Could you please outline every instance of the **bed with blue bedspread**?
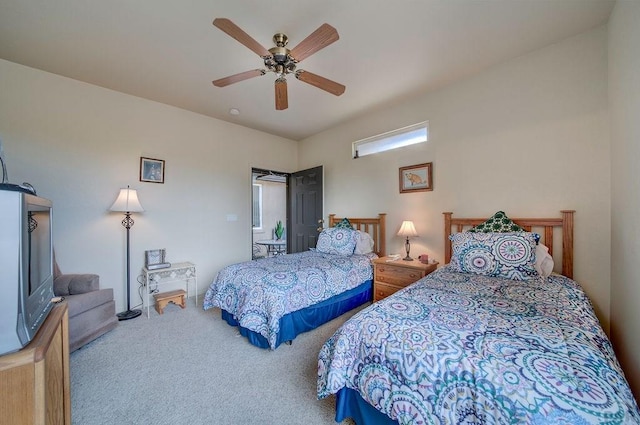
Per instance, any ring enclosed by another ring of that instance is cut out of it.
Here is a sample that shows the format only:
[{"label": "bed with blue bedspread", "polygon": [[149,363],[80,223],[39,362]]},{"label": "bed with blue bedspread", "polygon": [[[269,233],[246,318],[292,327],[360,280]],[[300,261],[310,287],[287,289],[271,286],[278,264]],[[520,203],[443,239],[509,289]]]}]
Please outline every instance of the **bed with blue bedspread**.
[{"label": "bed with blue bedspread", "polygon": [[371,260],[384,253],[384,213],[377,218],[360,218],[340,219],[330,216],[330,227],[322,231],[315,250],[277,256],[234,264],[224,268],[219,272],[206,293],[203,305],[204,309],[220,307],[222,317],[228,324],[238,327],[241,334],[257,347],[274,349],[284,342],[292,341],[298,334],[311,330],[354,308],[371,301],[373,272]]},{"label": "bed with blue bedspread", "polygon": [[[566,276],[536,269],[545,257],[536,240],[527,234],[450,235],[453,247],[446,255],[449,264],[406,288],[362,310],[350,319],[324,344],[319,355],[317,392],[320,399],[336,393],[336,422],[352,416],[358,424],[596,424],[640,424],[640,412],[609,341],[595,315],[588,297],[578,283]],[[562,273],[572,275],[572,263],[568,261]],[[563,254],[572,258],[569,250],[563,248]]]}]

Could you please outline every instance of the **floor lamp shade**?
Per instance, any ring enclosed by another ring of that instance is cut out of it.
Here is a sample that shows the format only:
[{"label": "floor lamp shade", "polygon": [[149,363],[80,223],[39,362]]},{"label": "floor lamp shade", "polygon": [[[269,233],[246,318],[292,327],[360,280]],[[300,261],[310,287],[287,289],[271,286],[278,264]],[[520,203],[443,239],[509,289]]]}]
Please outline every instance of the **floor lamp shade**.
[{"label": "floor lamp shade", "polygon": [[128,187],[125,189],[121,189],[117,198],[111,207],[109,211],[118,212],[143,212],[144,210],[140,203],[138,198],[137,191]]},{"label": "floor lamp shade", "polygon": [[131,310],[130,301],[130,230],[135,221],[131,218],[131,213],[136,212],[143,212],[144,210],[138,199],[137,191],[129,188],[129,186],[125,189],[121,189],[117,198],[111,207],[109,211],[118,212],[124,212],[126,217],[122,220],[122,224],[126,229],[126,280],[127,310],[117,314],[118,320],[126,320],[141,316],[141,310]]},{"label": "floor lamp shade", "polygon": [[410,246],[409,237],[417,237],[418,235],[413,222],[411,221],[403,221],[400,229],[397,235],[401,236],[406,238],[405,245],[406,253],[406,257],[402,260],[409,261],[414,260],[409,256],[410,250]]}]

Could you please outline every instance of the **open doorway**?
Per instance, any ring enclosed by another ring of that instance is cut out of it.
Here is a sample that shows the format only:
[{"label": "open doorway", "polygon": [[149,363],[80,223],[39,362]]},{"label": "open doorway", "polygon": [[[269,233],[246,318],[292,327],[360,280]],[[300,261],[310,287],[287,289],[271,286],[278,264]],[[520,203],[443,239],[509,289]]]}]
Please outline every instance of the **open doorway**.
[{"label": "open doorway", "polygon": [[287,253],[287,183],[288,173],[252,168],[252,258],[257,259]]},{"label": "open doorway", "polygon": [[[256,168],[252,168],[252,239],[253,259],[262,258],[276,255],[306,251],[316,246],[318,234],[322,230],[323,216],[323,166],[317,166],[312,168],[291,173],[280,172]],[[282,226],[282,233],[276,233],[276,229],[280,229],[279,222]]]}]

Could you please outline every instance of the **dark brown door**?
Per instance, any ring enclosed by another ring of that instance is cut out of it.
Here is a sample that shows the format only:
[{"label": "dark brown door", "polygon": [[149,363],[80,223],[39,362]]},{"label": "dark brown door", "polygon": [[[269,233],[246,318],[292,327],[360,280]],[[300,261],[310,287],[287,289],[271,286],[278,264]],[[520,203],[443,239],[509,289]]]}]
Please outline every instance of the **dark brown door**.
[{"label": "dark brown door", "polygon": [[287,215],[288,219],[287,240],[288,252],[292,253],[305,251],[316,246],[318,235],[318,227],[322,227],[323,211],[323,166],[313,168],[293,173],[288,178],[288,210]]}]

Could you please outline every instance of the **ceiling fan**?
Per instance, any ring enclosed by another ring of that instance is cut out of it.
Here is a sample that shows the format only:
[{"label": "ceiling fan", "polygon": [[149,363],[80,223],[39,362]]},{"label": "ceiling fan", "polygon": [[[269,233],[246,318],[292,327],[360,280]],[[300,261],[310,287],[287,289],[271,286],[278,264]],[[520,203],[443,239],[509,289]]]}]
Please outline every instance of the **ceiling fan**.
[{"label": "ceiling fan", "polygon": [[326,23],[322,25],[291,50],[287,48],[288,38],[285,34],[278,33],[273,36],[273,40],[276,46],[268,50],[227,18],[217,18],[212,22],[215,26],[260,56],[264,62],[265,69],[257,69],[243,72],[213,81],[213,85],[217,87],[224,87],[251,78],[264,75],[268,72],[274,72],[277,77],[275,81],[275,102],[276,110],[283,110],[288,108],[287,82],[286,75],[293,74],[299,80],[338,96],[344,93],[346,86],[323,77],[301,69],[296,70],[297,64],[318,51],[338,40],[339,36],[335,28]]}]

